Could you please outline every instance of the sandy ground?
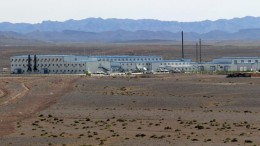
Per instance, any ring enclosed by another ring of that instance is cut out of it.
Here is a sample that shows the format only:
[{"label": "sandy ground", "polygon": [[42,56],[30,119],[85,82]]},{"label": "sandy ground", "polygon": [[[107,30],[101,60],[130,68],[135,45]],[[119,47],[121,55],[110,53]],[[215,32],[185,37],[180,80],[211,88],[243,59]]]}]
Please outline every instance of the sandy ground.
[{"label": "sandy ground", "polygon": [[226,78],[220,75],[182,74],[171,74],[167,75],[149,75],[133,77],[87,77],[71,76],[37,77],[0,77],[0,145],[15,145],[19,146],[36,145],[152,145],[156,146],[161,145],[203,145],[207,146],[232,145],[260,145],[260,101],[259,96],[260,78]]}]

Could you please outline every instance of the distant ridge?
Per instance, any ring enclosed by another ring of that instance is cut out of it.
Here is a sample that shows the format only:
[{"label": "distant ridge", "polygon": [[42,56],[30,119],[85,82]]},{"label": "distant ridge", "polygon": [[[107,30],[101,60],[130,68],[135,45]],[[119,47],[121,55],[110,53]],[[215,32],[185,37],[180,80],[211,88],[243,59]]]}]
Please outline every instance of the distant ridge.
[{"label": "distant ridge", "polygon": [[222,31],[230,33],[238,32],[239,30],[244,29],[260,28],[260,17],[254,17],[248,16],[241,18],[235,18],[227,20],[228,19],[223,19],[212,21],[207,20],[198,22],[187,22],[167,21],[163,21],[148,19],[135,20],[129,19],[111,19],[93,18],[89,18],[81,20],[68,20],[63,22],[51,21],[44,21],[41,23],[36,24],[22,23],[12,23],[6,22],[0,23],[0,31],[11,31],[19,33],[28,33],[37,31],[46,32],[62,32],[66,30],[80,31],[87,32],[95,32],[116,31],[120,30],[129,31],[137,31],[141,30],[150,31],[166,31],[175,33],[180,31],[200,33],[208,33],[212,31]]},{"label": "distant ridge", "polygon": [[121,19],[112,19],[90,18],[82,20],[70,20],[63,22],[47,21],[37,24],[20,23],[16,24],[5,22],[0,24],[0,45],[17,44],[28,44],[35,43],[39,44],[43,43],[68,42],[142,42],[160,42],[179,41],[181,38],[180,33],[183,29],[185,36],[185,41],[192,41],[202,38],[204,40],[256,40],[260,41],[260,17],[246,17],[242,18],[236,18],[228,20],[223,19],[215,21],[187,22],[166,21],[162,21],[146,19],[141,20]]},{"label": "distant ridge", "polygon": [[[147,31],[143,30],[137,31],[131,31],[119,30],[115,31],[95,32],[88,32],[69,30],[65,30],[61,32],[53,32],[49,31],[49,32],[36,31],[24,34],[20,33],[12,32],[0,32],[0,45],[2,45],[1,42],[4,43],[4,40],[8,40],[10,43],[13,39],[15,42],[20,41],[32,42],[32,40],[43,42],[53,43],[58,42],[83,42],[87,43],[92,42],[159,42],[180,41],[181,37],[180,31],[176,33],[165,31]],[[225,40],[260,40],[260,28],[258,29],[243,29],[239,31],[234,33],[230,33],[222,31],[213,31],[206,33],[201,34],[192,32],[189,33],[185,32],[184,35],[186,41],[197,41],[200,37],[204,40],[210,40],[214,41]]]}]

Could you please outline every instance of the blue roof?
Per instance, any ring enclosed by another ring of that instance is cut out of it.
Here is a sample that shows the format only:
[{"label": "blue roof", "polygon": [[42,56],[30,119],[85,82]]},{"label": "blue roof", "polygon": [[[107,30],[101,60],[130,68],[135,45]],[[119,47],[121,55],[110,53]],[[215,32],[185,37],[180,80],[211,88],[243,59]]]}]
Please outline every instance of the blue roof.
[{"label": "blue roof", "polygon": [[191,62],[193,61],[186,59],[188,60],[156,60],[158,61],[154,60],[148,60],[150,61],[146,60],[148,61],[125,61],[119,62],[121,61],[114,62],[117,63],[163,63],[172,62],[176,62],[180,63],[183,62]]},{"label": "blue roof", "polygon": [[113,56],[90,56],[88,57],[95,58],[160,58],[163,56],[132,56],[128,55],[130,56],[126,55],[117,55]]},{"label": "blue roof", "polygon": [[[35,55],[38,57],[79,57],[94,58],[162,58],[162,56],[133,56],[123,55],[107,56],[85,56],[69,55]],[[22,55],[20,56],[12,56],[15,57],[22,58],[26,58],[29,56],[27,55]],[[34,56],[32,53],[31,57]]]},{"label": "blue roof", "polygon": [[232,64],[229,62],[206,62],[208,63],[204,63],[207,64]]},{"label": "blue roof", "polygon": [[[36,55],[36,57],[65,57],[72,56],[74,55]],[[14,56],[12,57],[24,58],[28,58],[29,55],[21,55],[19,56]],[[31,54],[30,56],[33,57],[34,55],[35,54]]]},{"label": "blue roof", "polygon": [[260,57],[221,57],[223,58],[219,58],[222,59],[260,59]]}]

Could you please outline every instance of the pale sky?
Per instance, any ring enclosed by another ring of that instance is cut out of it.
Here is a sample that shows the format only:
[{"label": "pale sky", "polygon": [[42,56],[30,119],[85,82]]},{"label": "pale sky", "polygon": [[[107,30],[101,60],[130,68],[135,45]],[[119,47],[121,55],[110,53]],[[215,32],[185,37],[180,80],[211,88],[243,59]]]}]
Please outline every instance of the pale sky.
[{"label": "pale sky", "polygon": [[253,16],[260,16],[260,0],[0,0],[0,22],[10,22],[17,23],[21,22],[34,23],[38,23],[44,20],[63,21],[70,19],[80,20],[91,17],[112,18],[146,19],[154,19],[174,21],[181,21],[185,22],[207,20],[228,19],[236,17]]}]

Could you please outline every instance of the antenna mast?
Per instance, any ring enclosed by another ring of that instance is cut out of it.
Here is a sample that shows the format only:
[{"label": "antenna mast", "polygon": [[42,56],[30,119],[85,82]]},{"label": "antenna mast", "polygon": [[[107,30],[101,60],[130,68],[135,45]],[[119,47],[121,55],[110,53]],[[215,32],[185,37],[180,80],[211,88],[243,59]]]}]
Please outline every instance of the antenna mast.
[{"label": "antenna mast", "polygon": [[196,43],[196,62],[198,62],[198,43]]},{"label": "antenna mast", "polygon": [[201,39],[199,39],[200,52],[199,50],[200,54],[200,64],[202,62],[202,58],[201,53],[202,55],[201,50]]},{"label": "antenna mast", "polygon": [[182,33],[182,59],[184,59],[184,43],[183,30]]}]

